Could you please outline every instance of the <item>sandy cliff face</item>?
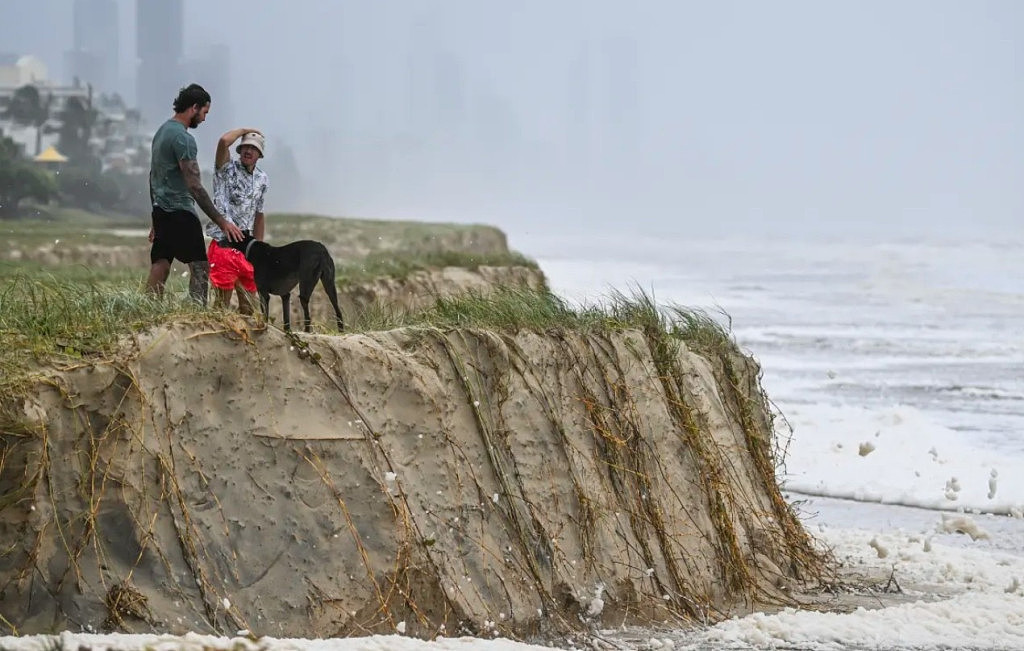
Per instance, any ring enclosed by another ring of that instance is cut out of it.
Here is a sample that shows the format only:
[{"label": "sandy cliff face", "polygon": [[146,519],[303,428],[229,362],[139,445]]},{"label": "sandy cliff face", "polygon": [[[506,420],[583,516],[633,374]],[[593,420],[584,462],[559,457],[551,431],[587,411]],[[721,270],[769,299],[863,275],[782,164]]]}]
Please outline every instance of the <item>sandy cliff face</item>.
[{"label": "sandy cliff face", "polygon": [[422,637],[494,631],[516,638],[632,622],[716,619],[766,600],[785,600],[785,588],[819,568],[808,539],[778,494],[771,469],[771,430],[754,363],[735,352],[705,358],[685,349],[665,363],[639,331],[606,336],[561,333],[407,330],[358,335],[290,337],[274,329],[255,331],[241,318],[234,328],[173,324],[132,337],[119,360],[48,373],[3,424],[0,484],[0,614],[21,633],[88,627],[128,630],[251,632],[279,636],[355,635],[399,630]]}]

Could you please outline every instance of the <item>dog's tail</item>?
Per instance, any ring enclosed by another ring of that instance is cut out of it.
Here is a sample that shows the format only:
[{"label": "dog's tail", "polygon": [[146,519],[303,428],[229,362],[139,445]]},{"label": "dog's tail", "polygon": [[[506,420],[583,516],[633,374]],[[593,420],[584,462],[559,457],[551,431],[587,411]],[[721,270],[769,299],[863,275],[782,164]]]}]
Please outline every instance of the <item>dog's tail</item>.
[{"label": "dog's tail", "polygon": [[344,320],[338,302],[336,283],[336,271],[335,264],[331,256],[327,255],[322,258],[320,273],[320,277],[323,288],[328,297],[335,312],[338,331],[340,332],[344,331]]}]

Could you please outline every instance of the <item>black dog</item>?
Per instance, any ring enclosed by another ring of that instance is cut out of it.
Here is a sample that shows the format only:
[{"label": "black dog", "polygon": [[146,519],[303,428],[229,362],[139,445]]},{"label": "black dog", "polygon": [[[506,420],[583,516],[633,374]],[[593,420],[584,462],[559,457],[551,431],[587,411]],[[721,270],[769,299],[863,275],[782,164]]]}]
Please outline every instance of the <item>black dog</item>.
[{"label": "black dog", "polygon": [[242,251],[254,270],[254,277],[264,313],[269,317],[269,298],[271,294],[280,296],[282,300],[285,330],[290,330],[290,313],[289,306],[290,292],[299,285],[299,297],[305,320],[304,330],[310,333],[311,325],[309,302],[317,282],[321,282],[335,312],[339,332],[344,330],[343,316],[339,308],[335,283],[335,263],[326,248],[321,242],[309,240],[298,241],[282,246],[273,246],[252,237],[239,242],[225,242],[226,246]]}]

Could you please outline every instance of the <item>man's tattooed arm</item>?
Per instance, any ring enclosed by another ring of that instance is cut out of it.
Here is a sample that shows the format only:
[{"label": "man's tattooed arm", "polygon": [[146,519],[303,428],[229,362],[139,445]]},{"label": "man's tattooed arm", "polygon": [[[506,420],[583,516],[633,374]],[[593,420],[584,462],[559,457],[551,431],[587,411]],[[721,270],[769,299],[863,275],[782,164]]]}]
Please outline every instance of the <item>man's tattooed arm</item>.
[{"label": "man's tattooed arm", "polygon": [[224,218],[216,208],[212,200],[202,184],[201,179],[201,175],[198,161],[194,160],[184,160],[179,163],[180,168],[184,176],[186,184],[191,194],[199,206],[203,211],[214,223],[223,229]]}]

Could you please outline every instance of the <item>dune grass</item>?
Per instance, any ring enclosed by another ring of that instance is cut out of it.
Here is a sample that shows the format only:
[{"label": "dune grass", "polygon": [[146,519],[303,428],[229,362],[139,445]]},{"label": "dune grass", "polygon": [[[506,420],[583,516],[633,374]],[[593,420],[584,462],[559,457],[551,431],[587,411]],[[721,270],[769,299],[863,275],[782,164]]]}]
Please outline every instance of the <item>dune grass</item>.
[{"label": "dune grass", "polygon": [[[485,266],[492,267],[526,267],[532,269],[539,269],[535,261],[515,252],[478,254],[462,251],[451,251],[402,256],[371,254],[364,259],[346,264],[336,260],[336,282],[342,290],[346,285],[364,283],[384,277],[402,281],[419,272],[448,267],[457,267],[473,271]],[[65,264],[57,266],[46,265],[32,261],[20,261],[0,260],[0,277],[9,278],[38,279],[49,282],[82,282],[88,284],[130,284],[134,281],[141,289],[147,269],[134,266],[113,266],[85,264]],[[172,268],[172,277],[184,272],[185,268],[180,262]]]},{"label": "dune grass", "polygon": [[[275,214],[268,217],[270,243],[277,245],[301,239],[315,239],[324,242],[335,258],[339,283],[358,283],[382,277],[404,279],[418,271],[452,266],[474,270],[482,266],[521,266],[537,268],[537,262],[508,249],[501,231],[491,226],[350,219],[303,215]],[[62,209],[54,213],[34,218],[0,221],[0,230],[7,244],[5,251],[0,252],[0,274],[7,276],[23,272],[34,276],[45,267],[37,261],[40,250],[59,249],[66,259],[81,261],[77,266],[66,263],[45,268],[56,276],[72,280],[88,280],[92,274],[124,279],[130,274],[145,275],[144,263],[127,267],[115,267],[105,248],[135,247],[143,260],[148,250],[146,236],[148,221],[125,222],[125,217]]]},{"label": "dune grass", "polygon": [[110,354],[121,335],[178,317],[199,317],[204,312],[192,302],[172,297],[184,295],[183,282],[179,279],[169,280],[166,300],[160,300],[142,291],[142,284],[137,277],[133,279],[91,276],[75,279],[64,275],[56,276],[37,269],[33,272],[4,275],[0,283],[0,395],[12,391],[26,379],[31,370],[38,362],[48,359],[66,359],[99,358]]},{"label": "dune grass", "polygon": [[416,272],[447,267],[458,267],[470,270],[475,270],[483,266],[503,267],[520,266],[536,269],[538,265],[535,261],[515,252],[477,254],[464,251],[443,251],[397,256],[392,254],[374,253],[359,261],[346,264],[337,261],[337,279],[340,284],[365,282],[384,277],[404,279]]},{"label": "dune grass", "polygon": [[[139,276],[121,277],[115,273],[95,274],[76,278],[39,271],[2,276],[0,290],[0,393],[13,390],[40,360],[97,358],[112,354],[120,336],[173,320],[215,320],[228,318],[225,313],[202,308],[185,299],[185,278],[170,278],[165,299],[160,301],[142,291]],[[605,302],[577,306],[550,292],[515,288],[503,288],[489,294],[467,293],[458,297],[438,299],[430,308],[415,312],[379,306],[353,317],[347,325],[349,332],[379,331],[403,327],[472,328],[511,332],[525,329],[540,332],[557,330],[596,334],[638,328],[657,346],[659,356],[673,356],[679,341],[692,346],[735,346],[729,334],[712,319],[699,312],[676,306],[659,307],[651,296],[637,289],[630,294],[612,293]]]},{"label": "dune grass", "polygon": [[7,249],[29,249],[61,242],[68,246],[83,244],[99,246],[110,246],[123,245],[132,241],[119,234],[125,231],[139,231],[144,234],[150,226],[148,215],[142,218],[117,214],[101,214],[78,209],[52,206],[34,208],[29,206],[24,217],[0,221],[0,230],[7,244]]},{"label": "dune grass", "polygon": [[[31,261],[18,261],[0,260],[0,275],[5,286],[16,279],[18,284],[39,281],[45,284],[81,283],[87,286],[101,286],[121,285],[130,286],[133,282],[141,290],[144,285],[147,269],[131,267],[104,266],[81,264],[65,264],[57,266],[47,265]],[[178,263],[179,273],[182,264]],[[173,282],[173,275],[169,282]]]},{"label": "dune grass", "polygon": [[402,243],[403,249],[415,249],[415,243],[423,243],[427,249],[431,240],[453,234],[471,235],[485,232],[502,233],[499,229],[491,225],[373,219],[367,219],[291,213],[272,213],[266,218],[274,234],[280,233],[290,239],[312,238],[326,241],[341,236],[374,247],[374,243],[384,240]]},{"label": "dune grass", "polygon": [[385,317],[377,316],[373,324],[376,330],[401,327],[474,328],[507,331],[526,329],[540,332],[557,329],[595,334],[634,329],[656,338],[674,342],[699,343],[703,347],[722,345],[734,346],[730,335],[722,326],[701,311],[675,305],[663,306],[657,304],[653,296],[638,287],[627,293],[612,290],[602,301],[574,304],[548,291],[537,291],[526,288],[504,287],[489,293],[468,292],[455,297],[438,299],[432,307],[415,313],[398,313]]}]

